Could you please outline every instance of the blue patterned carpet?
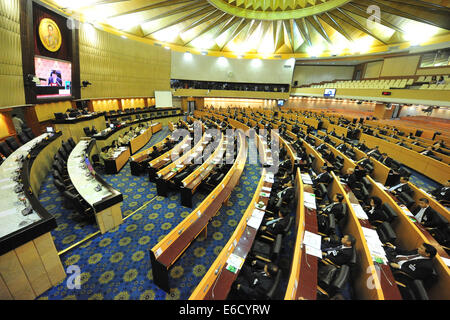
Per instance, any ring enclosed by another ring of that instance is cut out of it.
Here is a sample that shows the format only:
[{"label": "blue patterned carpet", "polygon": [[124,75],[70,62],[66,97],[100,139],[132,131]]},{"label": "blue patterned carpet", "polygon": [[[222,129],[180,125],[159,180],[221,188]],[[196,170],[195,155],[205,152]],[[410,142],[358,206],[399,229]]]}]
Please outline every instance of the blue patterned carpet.
[{"label": "blue patterned carpet", "polygon": [[[128,163],[118,175],[104,175],[105,180],[124,194],[122,210],[124,216],[135,213],[121,225],[106,234],[95,236],[89,241],[60,256],[64,266],[77,265],[81,270],[81,289],[68,289],[66,284],[67,278],[60,284],[41,295],[38,299],[58,300],[63,299],[103,299],[107,300],[118,299],[154,299],[158,300],[171,299],[187,299],[229,238],[249,204],[260,178],[260,166],[247,164],[238,185],[233,191],[227,205],[222,208],[209,224],[207,237],[204,241],[196,240],[170,270],[171,293],[167,294],[153,283],[149,254],[149,250],[189,214],[192,210],[180,205],[180,195],[175,193],[165,197],[156,196],[156,185],[150,182],[146,176],[138,177],[131,176]],[[68,218],[70,212],[61,208],[61,200],[50,175],[42,188],[41,199],[51,213],[57,217],[58,229],[51,232],[58,250],[65,248],[98,230],[96,225],[81,227]],[[158,142],[169,133],[166,127],[159,135],[155,135],[146,147]],[[204,195],[197,193],[194,197],[194,207],[204,199]],[[57,196],[54,200],[50,195]]]}]

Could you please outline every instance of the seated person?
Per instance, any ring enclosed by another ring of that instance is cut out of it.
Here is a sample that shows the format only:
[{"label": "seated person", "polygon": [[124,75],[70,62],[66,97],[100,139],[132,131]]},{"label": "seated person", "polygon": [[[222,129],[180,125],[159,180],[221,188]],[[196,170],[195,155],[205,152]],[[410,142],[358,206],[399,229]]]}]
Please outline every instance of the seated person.
[{"label": "seated person", "polygon": [[123,133],[119,135],[118,140],[118,144],[120,147],[125,146],[129,145],[128,144],[128,140],[125,137]]},{"label": "seated person", "polygon": [[379,220],[382,220],[384,217],[382,213],[382,201],[379,197],[375,196],[372,196],[369,201],[369,206],[365,208],[369,221],[372,222]]},{"label": "seated person", "polygon": [[278,212],[278,217],[276,218],[270,218],[270,217],[263,221],[263,225],[261,226],[259,230],[264,233],[264,232],[268,232],[273,235],[277,235],[284,232],[284,230],[287,226],[289,222],[289,218],[288,217],[291,212],[291,210],[287,207],[281,207]]},{"label": "seated person", "polygon": [[157,147],[155,146],[152,147],[152,151],[149,155],[149,158],[154,159],[158,158],[160,156],[160,152],[159,152]]},{"label": "seated person", "polygon": [[322,172],[314,178],[312,179],[313,183],[313,185],[315,185],[319,183],[323,183],[327,184],[333,180],[331,179],[333,179],[331,175],[332,167],[324,165],[321,169],[324,171]]},{"label": "seated person", "polygon": [[99,155],[99,159],[101,164],[104,165],[104,161],[107,160],[109,160],[109,155],[108,150],[109,152],[109,147],[103,147],[101,150],[100,154]]},{"label": "seated person", "polygon": [[237,279],[234,292],[237,299],[264,299],[267,293],[273,285],[273,278],[277,273],[279,269],[274,263],[266,263],[256,260],[252,261],[250,268],[247,264],[244,264],[240,273]]},{"label": "seated person", "polygon": [[354,170],[354,175],[357,181],[359,181],[367,175],[367,172],[365,168],[359,163],[358,162]]},{"label": "seated person", "polygon": [[330,149],[326,149],[324,156],[323,154],[323,159],[328,161],[329,163],[333,164],[336,160],[336,159],[334,155]]},{"label": "seated person", "polygon": [[113,140],[110,147],[111,147],[111,148],[113,152],[120,147],[119,146],[119,145],[117,140]]},{"label": "seated person", "polygon": [[354,173],[354,168],[348,168],[346,172],[346,174],[341,177],[341,181],[345,183],[351,188],[355,187],[358,181]]},{"label": "seated person", "polygon": [[434,189],[431,193],[439,202],[446,203],[450,203],[450,180],[448,180],[444,186]]},{"label": "seated person", "polygon": [[[322,244],[322,258],[321,262],[325,264],[332,264],[341,266],[349,262],[352,257],[352,249],[355,244],[356,240],[352,235],[346,234],[340,239],[334,239],[334,237],[328,238],[324,238]],[[319,276],[320,274],[320,267],[319,269]]]},{"label": "seated person", "polygon": [[391,258],[390,266],[394,269],[398,269],[404,272],[414,279],[427,280],[433,272],[433,264],[432,259],[436,256],[437,251],[431,244],[423,243],[419,248],[414,250],[408,251],[399,249],[392,245],[388,246],[394,250],[388,251],[389,248],[386,251],[390,252],[389,255]]},{"label": "seated person", "polygon": [[413,190],[408,186],[409,177],[405,176],[401,176],[400,178],[400,182],[398,184],[394,186],[388,187],[388,191],[394,194],[405,192],[410,195],[413,194]]},{"label": "seated person", "polygon": [[335,193],[333,197],[333,202],[327,206],[322,210],[318,213],[324,215],[333,214],[338,221],[343,218],[343,203],[344,197],[343,195],[339,193]]},{"label": "seated person", "polygon": [[380,158],[377,160],[380,162],[386,166],[389,167],[393,166],[392,165],[392,159],[389,157],[388,157],[387,153],[382,153]]},{"label": "seated person", "polygon": [[130,128],[130,129],[127,133],[126,135],[127,139],[131,141],[135,136],[134,132],[132,128]]},{"label": "seated person", "polygon": [[420,152],[420,154],[428,156],[434,155],[433,150],[434,152],[434,148],[432,146],[428,146],[424,151]]},{"label": "seated person", "polygon": [[419,223],[420,223],[425,227],[436,227],[437,225],[436,221],[435,221],[437,213],[436,211],[429,206],[429,200],[426,198],[420,198],[418,202],[418,206],[413,209],[412,212]]}]

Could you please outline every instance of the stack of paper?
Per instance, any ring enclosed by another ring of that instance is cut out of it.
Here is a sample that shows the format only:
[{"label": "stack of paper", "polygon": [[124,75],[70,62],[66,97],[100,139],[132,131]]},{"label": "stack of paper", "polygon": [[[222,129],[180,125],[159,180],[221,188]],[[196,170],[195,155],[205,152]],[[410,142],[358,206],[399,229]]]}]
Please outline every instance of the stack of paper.
[{"label": "stack of paper", "polygon": [[399,205],[402,210],[407,216],[412,217],[414,218],[415,216],[411,213],[407,207],[403,205]]},{"label": "stack of paper", "polygon": [[315,194],[307,192],[304,192],[304,206],[311,209],[316,209],[316,203]]},{"label": "stack of paper", "polygon": [[368,220],[368,217],[366,213],[360,205],[355,203],[353,203],[351,204],[353,208],[358,219],[361,219]]},{"label": "stack of paper", "polygon": [[252,214],[247,223],[248,226],[253,228],[257,230],[260,226],[262,222],[264,216],[264,212],[263,212],[259,210],[255,209]]},{"label": "stack of paper", "polygon": [[376,182],[377,185],[384,190],[388,190],[384,185],[379,182]]},{"label": "stack of paper", "polygon": [[387,264],[387,259],[386,254],[384,250],[382,242],[381,242],[377,233],[375,230],[363,227],[362,226],[362,230],[370,253],[373,260],[374,261],[380,263]]},{"label": "stack of paper", "polygon": [[271,191],[271,187],[262,187],[262,191],[270,193]]},{"label": "stack of paper", "polygon": [[313,184],[312,180],[309,174],[308,173],[305,173],[301,174],[301,175],[303,183],[311,185]]},{"label": "stack of paper", "polygon": [[305,231],[303,239],[303,245],[305,246],[306,254],[312,255],[317,257],[322,258],[321,243],[321,236],[317,234],[312,233],[308,231]]}]

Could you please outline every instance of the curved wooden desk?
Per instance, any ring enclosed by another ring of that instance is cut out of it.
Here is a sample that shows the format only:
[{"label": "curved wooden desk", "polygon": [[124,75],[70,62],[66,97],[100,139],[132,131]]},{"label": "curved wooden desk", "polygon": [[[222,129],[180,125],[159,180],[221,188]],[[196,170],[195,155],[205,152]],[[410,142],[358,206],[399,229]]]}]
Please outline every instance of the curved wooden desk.
[{"label": "curved wooden desk", "polygon": [[[12,153],[0,166],[0,175],[2,198],[2,206],[0,214],[0,300],[31,300],[62,281],[66,275],[52,238],[50,231],[57,226],[55,218],[42,206],[38,199],[39,190],[42,182],[50,169],[53,157],[61,144],[61,132],[54,135],[43,134],[23,145]],[[15,190],[14,176],[19,177],[18,184],[22,186],[17,194]],[[25,217],[22,212],[27,207],[32,210]],[[26,204],[22,204],[21,198]]]},{"label": "curved wooden desk", "polygon": [[[420,226],[409,218],[403,210],[389,194],[377,183],[372,178],[367,177],[372,185],[371,196],[376,196],[382,199],[383,203],[387,203],[394,209],[398,216],[391,225],[393,228],[397,236],[397,243],[402,249],[411,250],[418,248],[423,242],[436,246],[432,238],[427,236],[420,230]],[[439,278],[434,286],[427,291],[430,298],[439,300],[444,299],[450,299],[450,277],[450,271],[442,259],[441,252],[439,252],[433,260],[433,264]]]},{"label": "curved wooden desk", "polygon": [[[272,183],[266,182],[267,170],[262,168],[261,177],[252,199],[244,214],[231,237],[191,295],[189,300],[226,300],[232,285],[239,273],[239,269],[234,273],[226,269],[227,261],[232,253],[241,259],[245,260],[253,244],[257,231],[253,227],[246,225],[248,221],[255,209],[263,211],[267,205],[269,198],[260,196],[263,187],[271,188]],[[266,162],[266,153],[265,146],[262,142],[262,140],[258,135],[257,140],[257,145],[262,162]],[[258,202],[264,202],[264,208],[257,207]]]},{"label": "curved wooden desk", "polygon": [[170,290],[168,278],[168,273],[169,269],[177,260],[195,238],[202,233],[206,236],[206,228],[208,223],[211,219],[220,209],[223,203],[226,202],[235,186],[237,184],[245,166],[247,154],[247,145],[244,135],[240,132],[238,132],[240,143],[240,149],[234,164],[222,181],[202,202],[197,208],[193,210],[190,214],[156,245],[150,250],[150,254],[154,283],[167,292]]}]

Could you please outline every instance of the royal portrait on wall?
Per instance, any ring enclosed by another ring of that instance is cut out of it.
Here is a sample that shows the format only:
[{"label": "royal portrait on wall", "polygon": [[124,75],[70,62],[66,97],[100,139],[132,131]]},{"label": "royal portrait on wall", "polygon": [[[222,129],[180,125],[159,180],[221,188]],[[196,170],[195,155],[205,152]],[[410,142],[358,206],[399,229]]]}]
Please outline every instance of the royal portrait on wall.
[{"label": "royal portrait on wall", "polygon": [[42,43],[45,48],[51,52],[55,52],[59,50],[61,46],[62,39],[60,30],[57,24],[53,20],[45,18],[40,21],[39,28],[39,36]]}]

